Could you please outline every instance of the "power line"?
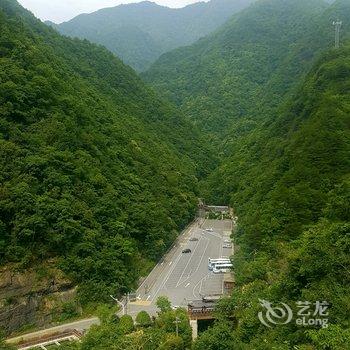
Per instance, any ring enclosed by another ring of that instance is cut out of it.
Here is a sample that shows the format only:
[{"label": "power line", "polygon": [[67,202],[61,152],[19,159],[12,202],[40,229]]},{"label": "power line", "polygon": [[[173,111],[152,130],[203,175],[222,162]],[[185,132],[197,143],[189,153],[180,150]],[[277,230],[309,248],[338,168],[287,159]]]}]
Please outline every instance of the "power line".
[{"label": "power line", "polygon": [[340,32],[342,25],[342,21],[341,21],[338,20],[333,22],[333,26],[335,27],[335,47],[337,50],[340,46]]}]

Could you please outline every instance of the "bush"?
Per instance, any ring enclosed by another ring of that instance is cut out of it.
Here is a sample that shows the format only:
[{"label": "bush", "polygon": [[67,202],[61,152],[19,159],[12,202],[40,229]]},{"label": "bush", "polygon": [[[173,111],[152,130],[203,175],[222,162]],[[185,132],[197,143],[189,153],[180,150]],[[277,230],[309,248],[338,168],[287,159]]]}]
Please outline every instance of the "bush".
[{"label": "bush", "polygon": [[149,315],[146,311],[140,311],[136,317],[136,324],[141,327],[147,327],[151,325],[152,323],[151,317]]}]

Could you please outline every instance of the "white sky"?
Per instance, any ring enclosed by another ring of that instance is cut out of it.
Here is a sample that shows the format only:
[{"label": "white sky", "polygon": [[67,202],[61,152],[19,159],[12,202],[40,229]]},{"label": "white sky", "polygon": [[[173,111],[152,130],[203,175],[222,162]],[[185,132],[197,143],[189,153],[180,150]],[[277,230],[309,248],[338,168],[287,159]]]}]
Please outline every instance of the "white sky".
[{"label": "white sky", "polygon": [[[116,6],[123,3],[123,4],[136,2],[140,2],[142,0],[18,0],[20,4],[31,11],[34,15],[43,20],[50,20],[56,23],[58,23],[69,20],[79,14],[92,12],[102,8]],[[173,7],[182,7],[201,0],[150,0],[164,6]]]}]

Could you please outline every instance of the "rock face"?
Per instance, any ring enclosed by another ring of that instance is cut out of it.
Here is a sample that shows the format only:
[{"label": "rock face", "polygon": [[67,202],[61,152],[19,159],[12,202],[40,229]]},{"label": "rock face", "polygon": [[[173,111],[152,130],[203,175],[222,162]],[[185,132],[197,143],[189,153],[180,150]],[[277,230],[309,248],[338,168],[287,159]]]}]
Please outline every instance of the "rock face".
[{"label": "rock face", "polygon": [[66,305],[70,304],[75,306],[74,302],[76,295],[76,290],[71,281],[66,278],[61,271],[56,269],[47,267],[37,270],[28,270],[24,272],[17,272],[9,267],[0,269],[0,326],[9,334],[27,327],[42,327],[57,321],[59,316]]}]

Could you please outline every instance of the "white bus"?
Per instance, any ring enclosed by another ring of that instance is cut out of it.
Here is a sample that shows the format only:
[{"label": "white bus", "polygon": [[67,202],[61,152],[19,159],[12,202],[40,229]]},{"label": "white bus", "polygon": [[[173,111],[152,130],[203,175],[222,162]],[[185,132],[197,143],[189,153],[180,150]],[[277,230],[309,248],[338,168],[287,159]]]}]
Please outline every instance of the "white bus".
[{"label": "white bus", "polygon": [[224,263],[222,264],[216,264],[213,268],[213,273],[224,273],[229,272],[232,268],[233,267],[232,263]]},{"label": "white bus", "polygon": [[219,258],[215,259],[209,258],[208,261],[208,266],[209,270],[212,270],[213,268],[216,264],[229,263],[231,262],[229,258],[225,257],[226,258]]}]

